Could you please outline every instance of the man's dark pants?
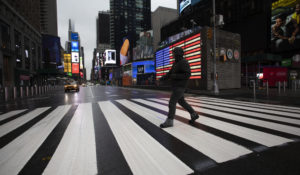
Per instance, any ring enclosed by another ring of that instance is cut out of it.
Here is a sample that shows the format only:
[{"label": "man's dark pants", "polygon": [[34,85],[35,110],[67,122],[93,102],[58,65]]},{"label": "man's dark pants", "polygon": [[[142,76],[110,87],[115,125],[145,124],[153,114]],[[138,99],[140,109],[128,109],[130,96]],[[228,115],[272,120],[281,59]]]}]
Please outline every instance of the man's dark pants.
[{"label": "man's dark pants", "polygon": [[195,112],[191,106],[185,101],[184,96],[185,88],[183,87],[175,87],[172,89],[172,93],[169,102],[169,109],[168,118],[170,119],[174,119],[175,112],[176,110],[176,106],[177,102],[185,109],[191,114],[195,113]]}]

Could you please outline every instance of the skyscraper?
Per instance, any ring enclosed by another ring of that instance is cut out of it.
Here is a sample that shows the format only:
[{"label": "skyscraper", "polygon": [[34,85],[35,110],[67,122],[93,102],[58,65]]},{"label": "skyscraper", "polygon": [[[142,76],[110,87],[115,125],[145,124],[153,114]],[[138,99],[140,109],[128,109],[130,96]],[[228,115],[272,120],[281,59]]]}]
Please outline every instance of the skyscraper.
[{"label": "skyscraper", "polygon": [[40,20],[41,28],[41,32],[45,34],[49,34],[55,36],[59,35],[58,34],[57,23],[57,4],[56,0],[40,0],[40,13],[41,15]]},{"label": "skyscraper", "polygon": [[[129,39],[130,44],[130,48],[134,48],[139,37],[140,32],[145,31],[151,29],[151,2],[148,0],[110,0],[110,8],[111,12],[110,23],[110,38],[111,48],[116,49],[118,54],[119,53],[121,46],[123,42],[123,38],[126,37]],[[132,54],[131,50],[128,51]]]},{"label": "skyscraper", "polygon": [[96,47],[98,47],[100,43],[101,44],[110,44],[110,16],[109,11],[101,11],[98,13],[97,24],[97,43]]}]

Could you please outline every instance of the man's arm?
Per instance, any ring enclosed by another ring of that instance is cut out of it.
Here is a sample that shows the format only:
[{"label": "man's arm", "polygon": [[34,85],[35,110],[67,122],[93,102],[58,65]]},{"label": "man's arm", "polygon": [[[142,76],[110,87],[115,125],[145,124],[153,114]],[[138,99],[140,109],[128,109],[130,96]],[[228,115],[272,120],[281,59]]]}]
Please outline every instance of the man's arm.
[{"label": "man's arm", "polygon": [[292,17],[292,22],[295,29],[293,33],[292,32],[292,37],[295,37],[299,31],[299,27],[295,18],[294,20]]}]

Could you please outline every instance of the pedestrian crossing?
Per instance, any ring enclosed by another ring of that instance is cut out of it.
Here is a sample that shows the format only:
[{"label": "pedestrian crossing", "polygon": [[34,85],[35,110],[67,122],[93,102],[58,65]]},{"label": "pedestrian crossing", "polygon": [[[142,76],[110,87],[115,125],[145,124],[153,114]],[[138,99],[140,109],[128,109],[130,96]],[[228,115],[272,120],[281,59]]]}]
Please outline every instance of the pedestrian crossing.
[{"label": "pedestrian crossing", "polygon": [[[162,129],[158,126],[167,118],[168,108],[168,98],[122,99],[106,101],[100,101],[96,103],[82,103],[78,105],[65,105],[54,107],[41,107],[34,109],[15,110],[0,115],[0,175],[25,174],[29,172],[35,174],[115,174],[115,168],[125,169],[131,174],[191,174],[195,172],[200,172],[223,163],[248,157],[255,153],[278,147],[285,147],[299,141],[300,133],[300,108],[294,107],[246,102],[207,97],[188,97],[187,102],[191,104],[200,117],[193,126],[188,124],[191,115],[178,105],[174,127]],[[119,167],[112,166],[115,162]]]}]

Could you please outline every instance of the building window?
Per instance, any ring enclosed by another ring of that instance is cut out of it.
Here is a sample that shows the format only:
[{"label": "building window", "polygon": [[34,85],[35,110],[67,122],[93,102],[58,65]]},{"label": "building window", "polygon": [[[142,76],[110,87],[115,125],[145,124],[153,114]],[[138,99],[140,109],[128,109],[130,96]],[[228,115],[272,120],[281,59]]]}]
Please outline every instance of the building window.
[{"label": "building window", "polygon": [[0,22],[1,27],[0,31],[1,29],[1,35],[0,35],[2,40],[1,47],[2,49],[7,50],[5,49],[9,50],[11,49],[10,42],[10,30],[9,26],[5,24]]},{"label": "building window", "polygon": [[30,51],[30,42],[28,38],[26,37],[24,37],[24,48],[25,62],[25,69],[28,69],[29,71],[30,67],[30,56],[31,58]]},{"label": "building window", "polygon": [[32,61],[33,65],[32,63],[33,66],[32,67],[35,72],[37,68],[36,64],[37,66],[37,61],[36,54],[37,56],[36,51],[37,53],[36,44],[33,42],[32,41],[31,48],[32,57]]},{"label": "building window", "polygon": [[21,33],[15,30],[14,32],[15,40],[15,49],[16,63],[16,67],[21,68],[22,66],[22,46]]}]

